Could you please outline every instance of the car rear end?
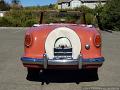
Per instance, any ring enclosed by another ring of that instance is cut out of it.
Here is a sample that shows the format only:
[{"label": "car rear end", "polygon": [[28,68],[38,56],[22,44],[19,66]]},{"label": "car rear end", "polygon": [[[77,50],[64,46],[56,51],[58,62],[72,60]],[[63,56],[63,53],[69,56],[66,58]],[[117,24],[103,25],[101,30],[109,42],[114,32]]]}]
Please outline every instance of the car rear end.
[{"label": "car rear end", "polygon": [[50,25],[44,25],[39,28],[35,28],[26,32],[25,39],[25,52],[22,58],[21,59],[23,63],[24,66],[28,68],[48,69],[92,69],[96,69],[103,65],[104,59],[104,58],[101,53],[101,37],[100,33],[93,28],[91,29],[85,26],[69,25],[69,27],[63,26],[57,26],[53,25],[49,26]]}]

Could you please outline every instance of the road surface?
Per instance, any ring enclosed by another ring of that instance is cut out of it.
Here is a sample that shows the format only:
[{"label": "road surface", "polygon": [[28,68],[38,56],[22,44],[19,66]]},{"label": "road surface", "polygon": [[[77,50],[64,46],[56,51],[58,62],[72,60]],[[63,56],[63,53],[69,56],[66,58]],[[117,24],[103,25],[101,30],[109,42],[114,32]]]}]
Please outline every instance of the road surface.
[{"label": "road surface", "polygon": [[[89,74],[85,76],[84,75],[84,74],[72,71],[71,72],[67,71],[50,71],[46,72],[46,81],[47,79],[51,82],[47,85],[47,84],[42,85],[41,80],[35,81],[30,81],[26,80],[27,72],[26,68],[24,68],[20,60],[21,55],[22,57],[23,52],[24,38],[24,34],[26,30],[26,28],[0,28],[0,90],[79,90],[84,87],[87,86],[106,86],[111,87],[109,86],[116,87],[120,87],[120,32],[115,32],[111,33],[103,31],[100,33],[102,33],[103,41],[103,47],[102,51],[104,56],[106,60],[101,68],[99,68],[98,73],[98,78],[97,76],[89,78],[90,75]],[[76,84],[77,81],[81,82],[78,84]]]}]

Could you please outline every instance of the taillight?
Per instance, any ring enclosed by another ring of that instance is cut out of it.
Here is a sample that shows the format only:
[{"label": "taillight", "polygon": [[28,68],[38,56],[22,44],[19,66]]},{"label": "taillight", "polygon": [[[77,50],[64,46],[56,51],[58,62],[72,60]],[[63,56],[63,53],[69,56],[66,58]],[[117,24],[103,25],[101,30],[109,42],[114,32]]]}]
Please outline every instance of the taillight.
[{"label": "taillight", "polygon": [[32,44],[32,35],[30,34],[26,34],[25,38],[25,42],[24,42],[26,47],[30,47]]},{"label": "taillight", "polygon": [[101,45],[101,36],[100,35],[96,35],[94,41],[96,47],[99,48]]}]

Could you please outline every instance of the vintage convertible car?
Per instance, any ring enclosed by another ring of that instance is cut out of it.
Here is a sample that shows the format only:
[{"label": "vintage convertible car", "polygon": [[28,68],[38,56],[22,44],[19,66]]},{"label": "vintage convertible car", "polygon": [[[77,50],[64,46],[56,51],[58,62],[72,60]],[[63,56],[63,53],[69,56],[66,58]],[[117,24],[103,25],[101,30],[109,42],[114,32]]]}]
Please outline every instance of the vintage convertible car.
[{"label": "vintage convertible car", "polygon": [[101,53],[101,35],[99,31],[92,25],[88,25],[84,24],[85,22],[85,18],[83,13],[79,12],[70,11],[62,12],[56,11],[52,11],[50,12],[41,12],[40,24],[36,24],[32,27],[26,31],[25,35],[24,48],[24,54],[21,59],[22,62],[24,66],[28,68],[28,72],[33,72],[31,71],[38,72],[40,71],[38,70],[53,69],[97,69],[103,64],[104,60],[104,58]]}]

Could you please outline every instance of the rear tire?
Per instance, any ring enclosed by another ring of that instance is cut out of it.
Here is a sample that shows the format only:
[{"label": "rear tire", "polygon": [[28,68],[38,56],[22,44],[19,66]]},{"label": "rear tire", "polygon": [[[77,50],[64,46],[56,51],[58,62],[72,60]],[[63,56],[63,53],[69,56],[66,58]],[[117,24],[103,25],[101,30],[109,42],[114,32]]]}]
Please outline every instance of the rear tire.
[{"label": "rear tire", "polygon": [[98,70],[98,68],[95,68],[91,69],[84,69],[85,71],[86,72],[90,74],[90,75],[94,75],[97,74]]},{"label": "rear tire", "polygon": [[27,76],[27,80],[31,81],[35,81],[39,80],[40,69],[31,68],[27,68],[28,73]]},{"label": "rear tire", "polygon": [[90,69],[89,71],[93,74],[97,74],[98,70],[98,68],[94,68],[96,69]]},{"label": "rear tire", "polygon": [[87,79],[89,80],[89,78],[92,82],[93,81],[99,80],[98,73],[98,68],[94,69],[90,69],[86,70]]}]

